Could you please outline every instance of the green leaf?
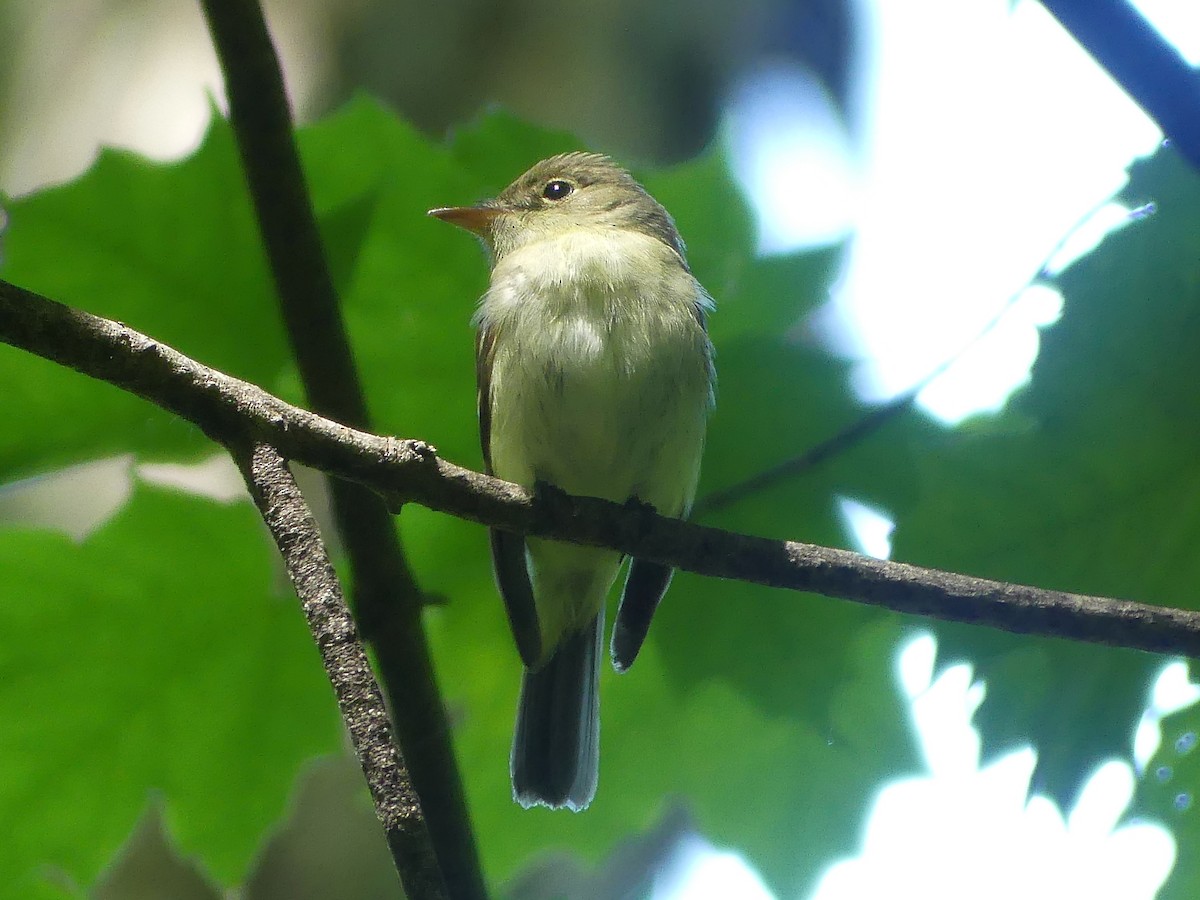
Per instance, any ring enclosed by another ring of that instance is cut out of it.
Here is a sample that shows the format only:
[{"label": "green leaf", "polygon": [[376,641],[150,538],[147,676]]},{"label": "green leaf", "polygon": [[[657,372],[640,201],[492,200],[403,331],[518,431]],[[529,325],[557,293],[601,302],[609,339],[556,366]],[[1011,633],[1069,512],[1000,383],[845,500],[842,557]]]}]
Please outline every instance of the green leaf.
[{"label": "green leaf", "polygon": [[[794,893],[852,838],[877,779],[913,765],[895,704],[890,655],[903,627],[898,618],[848,604],[681,576],[667,598],[642,659],[626,677],[605,674],[601,794],[585,816],[527,812],[512,804],[507,765],[520,668],[490,572],[484,529],[424,510],[406,508],[400,527],[420,585],[450,601],[426,614],[488,877],[499,884],[534,854],[563,845],[594,861],[681,794],[711,837],[743,850],[779,885]],[[73,729],[85,695],[96,713],[87,737],[103,750],[68,787],[83,800],[88,836],[35,817],[22,828],[21,878],[50,858],[87,883],[129,832],[151,789],[161,791],[171,832],[228,884],[240,878],[255,840],[274,817],[303,757],[330,748],[333,708],[292,603],[264,596],[265,543],[246,508],[231,510],[143,491],[121,517],[79,548],[47,535],[19,535],[4,574],[29,553],[42,578],[20,589],[41,616],[8,634],[53,634],[77,650],[66,659],[41,643],[26,644],[19,668],[69,690],[40,699],[38,733]],[[569,137],[532,128],[502,114],[486,116],[439,147],[365,97],[299,134],[299,146],[344,304],[344,314],[378,430],[432,441],[446,458],[478,468],[471,314],[488,278],[485,257],[469,237],[423,215],[430,207],[470,202],[495,193],[538,158],[578,145]],[[166,339],[187,354],[299,400],[298,378],[287,359],[226,123],[216,121],[195,157],[165,168],[110,154],[79,182],[14,203],[9,278]],[[834,258],[830,252],[758,260],[749,217],[718,151],[684,166],[644,177],[679,221],[695,273],[718,300],[711,322],[721,378],[703,483],[721,488],[804,451],[862,414],[845,385],[844,367],[798,336],[793,325],[822,298]],[[23,423],[0,438],[0,477],[120,450],[175,457],[202,447],[192,430],[117,392],[0,348],[0,377],[26,380],[10,420]],[[903,497],[884,488],[908,471],[907,457],[884,442],[861,445],[836,461],[710,517],[716,523],[762,533],[836,543],[845,540],[835,514],[835,495]],[[44,758],[23,755],[12,791],[40,789],[64,751]],[[130,728],[108,707],[127,710],[131,695],[150,710]],[[82,244],[72,273],[53,263],[66,250],[64,234]],[[96,788],[102,767],[122,767],[115,787]],[[0,710],[21,709],[22,694],[0,695]],[[87,693],[75,665],[98,674]],[[137,623],[139,641],[121,640]]]},{"label": "green leaf", "polygon": [[[1046,332],[1031,383],[999,417],[950,431],[913,431],[912,452],[921,472],[919,501],[913,507],[899,500],[896,558],[1007,581],[1196,609],[1200,559],[1193,549],[1200,541],[1200,417],[1196,416],[1196,386],[1200,372],[1200,259],[1195,238],[1200,232],[1200,180],[1168,149],[1134,166],[1123,199],[1132,206],[1154,199],[1158,213],[1113,234],[1059,278],[1066,305],[1062,320]],[[979,714],[988,752],[1031,741],[1040,753],[1035,788],[1055,795],[1066,807],[1096,762],[1129,752],[1129,723],[1138,721],[1151,676],[1163,660],[1152,654],[993,632],[964,626],[939,626],[942,658],[968,657],[988,684],[989,700]]]},{"label": "green leaf", "polygon": [[[221,370],[260,383],[270,383],[284,362],[286,354],[270,299],[270,286],[228,128],[217,126],[187,164],[171,166],[151,163],[125,152],[104,150],[88,173],[75,182],[14,201],[7,207],[10,219],[0,276],[86,311],[123,321]],[[196,429],[136,398],[5,346],[0,351],[0,383],[5,384],[5,415],[23,427],[0,432],[0,480],[135,448],[159,455],[194,454],[207,443]]]},{"label": "green leaf", "polygon": [[0,667],[0,739],[0,819],[11,824],[0,859],[0,884],[19,897],[57,870],[86,885],[125,840],[149,801],[161,793],[166,818],[185,853],[195,854],[225,883],[236,881],[247,866],[262,831],[279,816],[299,764],[314,754],[334,751],[341,741],[336,709],[295,598],[283,589],[265,535],[248,503],[227,507],[144,488],[118,518],[81,545],[47,532],[0,529],[0,631],[5,635]]},{"label": "green leaf", "polygon": [[1147,765],[1139,780],[1133,804],[1128,817],[1160,822],[1170,829],[1176,841],[1177,853],[1174,867],[1159,896],[1160,900],[1183,900],[1196,896],[1200,883],[1200,855],[1195,852],[1200,836],[1200,808],[1197,804],[1200,784],[1200,743],[1197,739],[1200,722],[1200,709],[1194,706],[1167,717],[1161,721],[1162,743]]}]

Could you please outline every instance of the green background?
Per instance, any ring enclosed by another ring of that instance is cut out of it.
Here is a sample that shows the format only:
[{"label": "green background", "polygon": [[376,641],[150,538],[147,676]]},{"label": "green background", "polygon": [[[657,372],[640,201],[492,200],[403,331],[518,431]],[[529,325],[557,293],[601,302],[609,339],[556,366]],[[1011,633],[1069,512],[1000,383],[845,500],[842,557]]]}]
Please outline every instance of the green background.
[{"label": "green background", "polygon": [[[449,599],[426,615],[488,879],[500,886],[545,852],[565,849],[589,866],[682,802],[710,840],[742,850],[783,897],[807,890],[828,862],[851,853],[880,780],[922,771],[893,676],[895,651],[905,636],[933,627],[943,661],[969,659],[989,690],[978,718],[988,756],[1030,741],[1040,753],[1036,787],[1068,805],[1098,760],[1125,756],[1160,656],[913,620],[837,601],[680,574],[657,618],[645,653],[627,676],[604,673],[601,793],[585,815],[520,810],[511,802],[506,764],[520,667],[491,581],[483,529],[423,509],[406,509],[398,525],[420,585]],[[0,859],[0,896],[69,896],[94,883],[149,810],[156,810],[171,841],[215,885],[254,883],[282,822],[303,815],[313,757],[343,752],[335,705],[255,511],[140,484],[116,515],[85,540],[0,522],[0,822],[14,823]],[[1200,560],[1200,415],[1200,181],[1166,149],[1134,168],[1126,200],[1157,202],[1158,213],[1113,235],[1058,280],[1066,301],[1062,321],[1047,329],[1031,382],[1000,414],[947,430],[909,412],[823,465],[757,493],[703,521],[759,534],[844,546],[835,500],[842,494],[879,505],[897,518],[895,558],[1040,586],[1195,608]],[[372,412],[381,431],[430,441],[449,460],[478,469],[470,312],[487,279],[479,247],[423,212],[493,194],[536,159],[577,143],[493,113],[434,143],[365,97],[300,133],[300,146]],[[127,323],[199,360],[299,403],[298,378],[288,355],[228,126],[218,119],[193,157],[169,166],[107,151],[79,181],[9,202],[2,277],[65,302]],[[756,260],[750,218],[716,149],[679,168],[636,173],[677,218],[694,271],[719,302],[711,323],[720,379],[700,493],[725,486],[803,451],[863,416],[839,363],[792,328],[825,297],[836,258],[830,251]],[[144,461],[195,461],[213,450],[197,431],[133,397],[7,347],[0,347],[5,427],[0,430],[0,484],[125,451]],[[1188,842],[1196,814],[1177,800],[1194,775],[1173,740],[1197,725],[1188,712],[1171,719],[1172,789],[1152,777],[1139,786],[1135,811],[1179,830],[1180,856],[1167,896],[1190,897],[1200,880]],[[358,876],[380,883],[377,856]],[[365,794],[353,799],[353,816],[369,816]]]}]

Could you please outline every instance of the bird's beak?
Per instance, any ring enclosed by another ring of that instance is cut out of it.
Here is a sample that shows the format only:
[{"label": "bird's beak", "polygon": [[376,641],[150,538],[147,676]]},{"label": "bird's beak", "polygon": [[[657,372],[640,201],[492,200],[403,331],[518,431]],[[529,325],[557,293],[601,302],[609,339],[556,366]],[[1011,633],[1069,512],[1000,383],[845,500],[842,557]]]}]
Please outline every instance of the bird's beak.
[{"label": "bird's beak", "polygon": [[486,234],[495,218],[499,215],[500,210],[494,207],[483,205],[476,206],[435,208],[429,211],[429,215],[458,226],[481,236]]}]

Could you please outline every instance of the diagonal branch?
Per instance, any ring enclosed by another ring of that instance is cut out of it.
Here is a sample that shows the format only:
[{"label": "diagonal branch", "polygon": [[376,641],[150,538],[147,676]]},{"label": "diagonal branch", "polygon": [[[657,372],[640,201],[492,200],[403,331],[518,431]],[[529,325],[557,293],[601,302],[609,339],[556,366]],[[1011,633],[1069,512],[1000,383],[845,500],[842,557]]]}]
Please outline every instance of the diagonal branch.
[{"label": "diagonal branch", "polygon": [[424,442],[382,437],[358,431],[289,405],[255,386],[223,375],[119,323],[75,310],[0,280],[0,340],[121,387],[187,419],[221,442],[255,441],[272,444],[288,458],[370,487],[397,505],[410,501],[469,520],[519,533],[617,549],[627,554],[701,574],[838,597],[900,612],[989,626],[1017,633],[1031,633],[1200,658],[1200,613],[1004,583],[867,557],[845,550],[743,535],[658,516],[650,510],[550,491],[536,497],[518,486],[453,465]]},{"label": "diagonal branch", "polygon": [[1042,4],[1154,121],[1192,166],[1200,169],[1200,72],[1189,65],[1182,57],[1127,0],[1042,0]]},{"label": "diagonal branch", "polygon": [[862,416],[848,426],[796,456],[769,467],[727,487],[715,490],[701,497],[692,508],[692,516],[697,519],[733,505],[778,483],[806,472],[848,451],[872,435],[893,419],[910,410],[924,383]]},{"label": "diagonal branch", "polygon": [[[280,310],[310,405],[324,416],[369,431],[370,417],[299,160],[280,66],[258,0],[201,0],[224,75],[232,125],[280,304]],[[356,617],[366,638],[372,643],[395,720],[396,729],[427,812],[430,829],[451,890],[456,898],[481,898],[487,896],[448,725],[421,622],[422,595],[407,564],[391,517],[379,497],[357,484],[335,480],[329,484],[335,520],[350,562]]]},{"label": "diagonal branch", "polygon": [[419,800],[403,760],[393,741],[388,715],[315,521],[281,453],[269,444],[233,444],[228,445],[254,500],[280,552],[301,603],[366,780],[407,897],[443,900],[447,894]]}]

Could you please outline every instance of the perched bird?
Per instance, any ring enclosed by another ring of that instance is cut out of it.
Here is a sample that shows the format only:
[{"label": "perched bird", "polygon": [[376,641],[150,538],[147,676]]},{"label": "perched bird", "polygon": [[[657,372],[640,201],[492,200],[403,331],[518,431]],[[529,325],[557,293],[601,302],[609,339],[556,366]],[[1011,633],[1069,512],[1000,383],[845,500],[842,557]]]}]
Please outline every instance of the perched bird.
[{"label": "perched bird", "polygon": [[[569,493],[623,502],[635,499],[668,516],[686,517],[695,494],[714,377],[711,346],[704,323],[713,301],[690,272],[673,218],[625,171],[605,156],[575,151],[539,162],[496,197],[473,206],[434,209],[429,214],[478,234],[492,256],[491,282],[475,313],[478,409],[483,455],[490,474],[532,489],[545,482]],[[595,796],[598,773],[598,681],[606,597],[624,559],[618,552],[492,530],[490,538],[495,576],[525,668],[511,759],[514,798],[522,805],[583,810]],[[630,565],[611,638],[615,669],[625,671],[637,656],[655,610],[672,577],[671,568],[634,558]]]}]

